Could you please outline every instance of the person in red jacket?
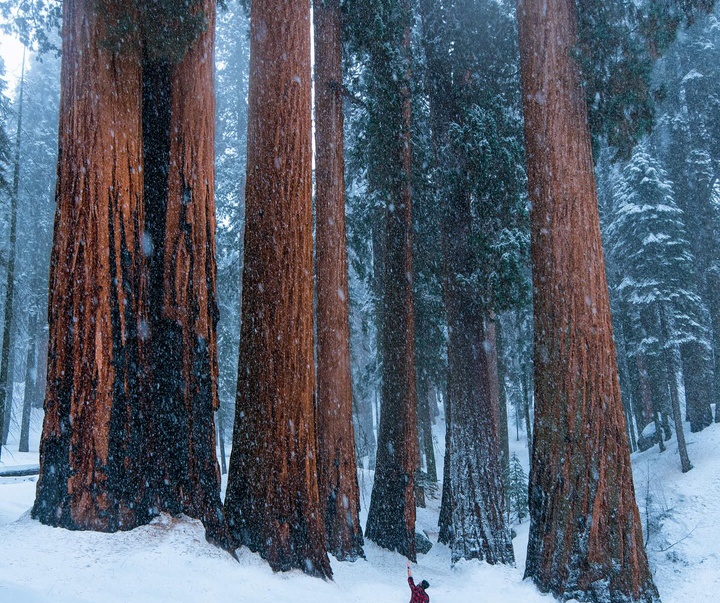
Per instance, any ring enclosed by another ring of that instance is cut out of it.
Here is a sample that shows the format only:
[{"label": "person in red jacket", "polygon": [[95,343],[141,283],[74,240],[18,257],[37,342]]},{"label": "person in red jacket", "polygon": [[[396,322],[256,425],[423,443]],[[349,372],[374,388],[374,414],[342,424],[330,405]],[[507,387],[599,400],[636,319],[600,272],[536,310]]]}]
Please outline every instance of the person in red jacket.
[{"label": "person in red jacket", "polygon": [[419,586],[416,586],[412,575],[410,565],[410,561],[407,561],[407,565],[408,583],[412,592],[410,603],[429,603],[430,599],[425,591],[429,588],[429,584],[426,580],[422,580]]}]

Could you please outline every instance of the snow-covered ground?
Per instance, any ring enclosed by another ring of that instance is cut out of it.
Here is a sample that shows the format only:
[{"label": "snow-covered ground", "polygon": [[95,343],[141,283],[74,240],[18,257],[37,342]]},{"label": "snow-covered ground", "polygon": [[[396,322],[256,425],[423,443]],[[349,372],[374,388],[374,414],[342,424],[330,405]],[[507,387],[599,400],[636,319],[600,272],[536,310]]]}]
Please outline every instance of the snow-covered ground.
[{"label": "snow-covered ground", "polygon": [[[365,548],[367,559],[351,563],[333,562],[334,581],[326,582],[305,576],[298,571],[275,575],[263,560],[243,548],[239,552],[240,563],[205,541],[203,527],[194,520],[162,516],[150,525],[129,532],[113,534],[74,532],[46,527],[29,518],[28,511],[33,501],[36,478],[0,478],[0,603],[190,603],[223,601],[264,602],[360,603],[403,602],[409,600],[404,558],[367,543]],[[644,528],[649,517],[651,531],[648,552],[664,603],[709,603],[717,600],[720,589],[720,481],[720,425],[714,425],[700,434],[687,434],[693,470],[685,476],[680,472],[678,454],[672,441],[663,455],[655,449],[633,457],[637,492]],[[462,562],[451,569],[449,549],[436,543],[427,555],[421,555],[413,575],[430,581],[431,602],[552,603],[553,598],[539,594],[531,584],[522,580],[528,523],[515,527],[518,534],[514,541],[518,568],[492,567],[480,562]],[[427,508],[418,510],[418,528],[435,536],[439,499],[431,499]],[[13,444],[3,451],[1,466],[30,464],[37,459],[37,436],[33,453],[18,455]],[[360,474],[365,509],[369,500],[372,474],[366,471]],[[527,450],[522,441],[511,445],[525,465]],[[443,437],[438,437],[440,454]]]}]

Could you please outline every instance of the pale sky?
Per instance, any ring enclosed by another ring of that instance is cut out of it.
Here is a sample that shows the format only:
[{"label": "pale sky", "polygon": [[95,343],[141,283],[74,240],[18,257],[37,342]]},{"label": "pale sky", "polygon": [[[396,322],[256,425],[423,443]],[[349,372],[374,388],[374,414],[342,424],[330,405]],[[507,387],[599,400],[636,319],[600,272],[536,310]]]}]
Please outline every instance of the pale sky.
[{"label": "pale sky", "polygon": [[8,84],[6,94],[11,97],[14,91],[17,81],[20,79],[23,50],[23,46],[17,39],[0,33],[0,55],[4,59],[6,73],[5,79]]}]

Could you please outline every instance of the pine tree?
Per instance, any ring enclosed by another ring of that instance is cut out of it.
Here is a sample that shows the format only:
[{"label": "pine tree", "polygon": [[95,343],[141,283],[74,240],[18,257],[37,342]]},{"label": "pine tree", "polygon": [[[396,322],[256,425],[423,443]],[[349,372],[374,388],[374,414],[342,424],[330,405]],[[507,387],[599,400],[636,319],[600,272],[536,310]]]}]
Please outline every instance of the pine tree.
[{"label": "pine tree", "polygon": [[26,75],[24,107],[24,122],[31,127],[24,128],[21,150],[22,171],[19,182],[19,255],[22,259],[25,276],[22,297],[27,315],[28,344],[27,348],[20,439],[20,452],[29,450],[32,409],[42,408],[45,391],[47,348],[47,311],[48,277],[53,225],[57,154],[60,59],[49,54],[44,55],[32,54],[29,61],[29,71]]},{"label": "pine tree", "polygon": [[510,459],[507,473],[506,474],[506,489],[508,516],[513,516],[515,521],[520,524],[528,516],[528,480],[521,463],[516,454],[513,453]]},{"label": "pine tree", "polygon": [[717,55],[716,34],[711,26],[717,17],[713,14],[691,29],[674,46],[658,67],[666,89],[663,101],[658,107],[658,126],[653,136],[658,155],[674,184],[675,202],[683,212],[687,238],[695,259],[688,284],[701,298],[708,311],[702,318],[712,336],[704,341],[691,336],[680,346],[685,384],[688,417],[692,431],[700,431],[712,422],[710,403],[720,390],[715,374],[720,374],[718,355],[713,353],[720,345],[720,303],[713,281],[714,268],[720,260],[720,250],[716,234],[720,226],[720,214],[712,196],[717,163],[713,158],[713,107],[718,103],[713,92],[719,76],[713,64]]},{"label": "pine tree", "polygon": [[312,228],[310,2],[276,2],[256,0],[252,3],[246,204],[245,253],[243,276],[242,320],[235,424],[225,507],[231,531],[238,542],[260,553],[277,572],[298,568],[312,575],[331,577],[317,482],[317,445],[314,410],[314,384]]},{"label": "pine tree", "polygon": [[217,223],[218,302],[220,318],[217,331],[219,371],[218,381],[219,409],[216,416],[220,449],[221,471],[227,473],[225,446],[231,436],[237,381],[237,363],[240,328],[240,312],[242,261],[242,236],[244,228],[244,200],[246,165],[247,105],[249,47],[249,21],[244,9],[235,3],[218,12],[216,35],[216,94],[217,98],[216,127],[216,177],[215,188]]},{"label": "pine tree", "polygon": [[635,502],[626,431],[620,393],[599,224],[590,135],[580,69],[572,54],[577,42],[578,24],[575,1],[553,0],[547,3],[519,0],[518,15],[528,180],[531,202],[531,253],[533,269],[535,348],[535,422],[530,479],[530,529],[526,573],[543,592],[584,601],[656,601],[658,597],[644,551],[639,514]]},{"label": "pine tree", "polygon": [[[0,356],[0,454],[6,441],[10,419],[12,403],[11,386],[10,382],[13,378],[12,373],[9,369],[10,361],[10,333],[12,322],[15,279],[14,271],[17,224],[17,196],[10,191],[10,197],[8,223],[9,223],[7,259],[3,258],[6,269],[5,284],[5,296],[3,302],[3,322],[2,345]],[[5,83],[4,78],[4,63],[0,59],[0,93],[4,97],[0,101],[0,189],[3,193],[7,191],[9,175],[9,166],[11,150],[9,139],[5,130],[10,105],[4,95]]]},{"label": "pine tree", "polygon": [[[634,342],[634,353],[660,358],[663,368],[674,367],[667,373],[672,405],[679,397],[677,381],[680,376],[679,358],[680,347],[689,343],[709,348],[708,335],[703,324],[703,307],[699,296],[692,290],[694,258],[687,238],[683,212],[676,204],[672,185],[663,169],[644,147],[639,146],[622,172],[622,176],[616,187],[617,207],[614,213],[614,219],[607,230],[612,255],[618,267],[622,266],[617,290],[631,317],[642,324],[642,338]],[[678,439],[682,439],[682,421],[675,426]],[[709,402],[706,398],[707,420],[711,420]]]}]

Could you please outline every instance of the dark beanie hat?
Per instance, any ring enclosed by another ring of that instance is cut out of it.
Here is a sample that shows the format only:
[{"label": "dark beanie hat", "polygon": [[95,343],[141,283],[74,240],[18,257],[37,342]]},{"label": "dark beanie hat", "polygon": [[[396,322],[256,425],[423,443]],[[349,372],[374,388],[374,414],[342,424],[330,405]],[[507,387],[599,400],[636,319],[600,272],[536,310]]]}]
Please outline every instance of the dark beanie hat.
[{"label": "dark beanie hat", "polygon": [[428,589],[430,585],[429,584],[426,580],[422,580],[422,581],[420,584],[420,585],[423,589],[424,590]]}]

